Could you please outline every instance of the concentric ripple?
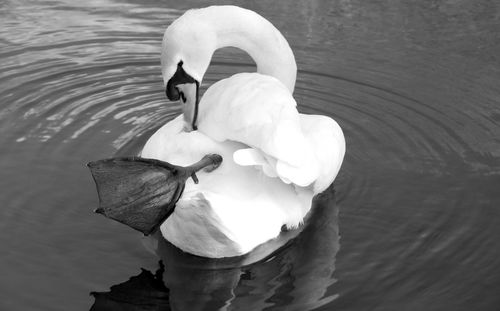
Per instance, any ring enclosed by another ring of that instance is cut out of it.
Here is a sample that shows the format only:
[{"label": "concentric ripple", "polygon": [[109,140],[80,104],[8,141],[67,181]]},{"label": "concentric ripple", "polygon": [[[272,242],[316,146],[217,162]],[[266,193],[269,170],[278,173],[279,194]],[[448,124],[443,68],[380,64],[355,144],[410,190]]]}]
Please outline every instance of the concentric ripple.
[{"label": "concentric ripple", "polygon": [[[164,28],[187,8],[206,5],[189,1],[171,8],[159,1],[92,1],[88,2],[23,0],[0,2],[0,197],[0,242],[3,247],[0,310],[89,309],[94,302],[88,292],[104,292],[138,274],[141,267],[156,272],[160,258],[165,264],[162,282],[170,291],[170,301],[174,309],[247,310],[428,310],[496,310],[500,302],[497,291],[500,286],[499,268],[500,172],[500,69],[498,38],[498,6],[495,1],[412,3],[368,3],[299,1],[294,3],[248,1],[243,5],[262,14],[283,31],[295,53],[299,69],[294,96],[302,113],[329,115],[343,128],[347,143],[346,158],[333,188],[317,198],[315,211],[307,227],[292,243],[263,261],[249,265],[236,262],[229,267],[183,254],[166,242],[157,245],[153,256],[135,232],[91,213],[97,204],[94,187],[85,162],[112,156],[138,154],[149,135],[180,112],[180,104],[166,101],[159,65],[160,46]],[[237,49],[218,50],[201,87],[203,92],[214,82],[238,72],[256,70],[250,57]]]}]

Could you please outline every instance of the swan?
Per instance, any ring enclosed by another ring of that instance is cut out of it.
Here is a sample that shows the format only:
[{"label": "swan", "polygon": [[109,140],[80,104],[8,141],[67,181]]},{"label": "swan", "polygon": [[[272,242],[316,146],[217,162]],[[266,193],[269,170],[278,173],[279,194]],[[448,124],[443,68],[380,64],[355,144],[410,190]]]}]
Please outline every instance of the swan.
[{"label": "swan", "polygon": [[[294,55],[286,39],[270,22],[253,11],[235,6],[212,6],[204,8],[188,10],[167,28],[162,41],[161,66],[166,95],[169,99],[182,101],[182,114],[164,125],[148,139],[141,152],[141,157],[156,159],[179,165],[190,165],[209,153],[222,155],[223,162],[215,171],[198,173],[199,184],[189,180],[173,212],[159,228],[165,239],[185,252],[204,257],[217,258],[239,256],[247,253],[259,245],[278,236],[283,228],[292,229],[299,226],[310,209],[313,196],[323,191],[335,180],[345,153],[345,139],[340,126],[331,118],[320,115],[307,115],[298,113],[293,95],[297,70]],[[213,84],[200,99],[199,89],[214,52],[222,47],[236,47],[248,53],[257,65],[257,72],[236,74]]]}]

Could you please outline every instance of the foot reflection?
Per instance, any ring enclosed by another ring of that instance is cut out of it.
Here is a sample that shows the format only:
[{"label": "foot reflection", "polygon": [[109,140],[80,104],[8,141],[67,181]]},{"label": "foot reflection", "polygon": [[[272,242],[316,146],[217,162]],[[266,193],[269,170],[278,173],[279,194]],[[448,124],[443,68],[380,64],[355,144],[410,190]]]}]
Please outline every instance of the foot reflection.
[{"label": "foot reflection", "polygon": [[92,310],[259,310],[269,307],[286,307],[286,310],[301,310],[314,309],[331,301],[336,298],[336,293],[329,293],[328,289],[334,282],[335,256],[339,249],[338,218],[338,211],[333,190],[327,192],[315,198],[313,210],[302,231],[293,230],[284,233],[277,239],[260,247],[245,256],[235,258],[211,259],[194,256],[185,253],[158,236],[146,240],[149,248],[161,258],[159,269],[154,273],[143,269],[141,273],[125,282],[111,287],[111,291],[104,293],[91,293],[96,298]]},{"label": "foot reflection", "polygon": [[165,268],[161,260],[160,267],[154,274],[147,270],[143,269],[139,275],[131,277],[128,281],[112,286],[109,292],[91,292],[91,295],[96,299],[90,310],[154,310],[170,310],[169,297],[169,291],[163,281],[163,275]]}]

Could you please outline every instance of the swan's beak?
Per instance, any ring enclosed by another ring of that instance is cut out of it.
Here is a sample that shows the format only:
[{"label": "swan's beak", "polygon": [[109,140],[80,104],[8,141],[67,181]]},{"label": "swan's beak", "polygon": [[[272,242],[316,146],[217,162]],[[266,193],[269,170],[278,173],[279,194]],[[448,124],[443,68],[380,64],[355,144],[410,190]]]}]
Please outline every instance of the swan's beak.
[{"label": "swan's beak", "polygon": [[199,82],[183,70],[182,61],[177,64],[177,69],[173,76],[168,80],[165,91],[166,95],[169,100],[176,101],[180,99],[183,103],[183,111],[187,129],[190,130],[197,130],[197,122],[199,98]]},{"label": "swan's beak", "polygon": [[185,126],[185,130],[188,131],[197,130],[197,123],[199,100],[199,85],[197,81],[194,83],[179,84],[177,87],[179,90],[181,100],[183,104],[182,108],[183,112]]}]

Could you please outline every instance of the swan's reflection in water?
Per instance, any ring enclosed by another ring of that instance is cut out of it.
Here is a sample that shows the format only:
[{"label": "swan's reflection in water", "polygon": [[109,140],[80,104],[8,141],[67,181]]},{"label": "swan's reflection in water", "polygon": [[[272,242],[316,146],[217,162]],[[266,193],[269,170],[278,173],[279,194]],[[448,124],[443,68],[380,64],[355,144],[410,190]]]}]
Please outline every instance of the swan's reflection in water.
[{"label": "swan's reflection in water", "polygon": [[336,281],[333,276],[336,253],[339,249],[338,218],[338,207],[335,203],[334,190],[331,188],[315,199],[313,208],[303,229],[285,232],[278,239],[261,246],[247,255],[235,258],[211,259],[194,256],[184,253],[163,239],[157,237],[147,238],[148,248],[152,249],[161,259],[158,270],[154,273],[143,269],[141,273],[125,282],[111,287],[109,292],[92,294],[96,300],[90,310],[261,310],[268,307],[290,310],[304,310],[313,309],[329,302],[336,298],[335,294],[327,293],[328,288]]}]

